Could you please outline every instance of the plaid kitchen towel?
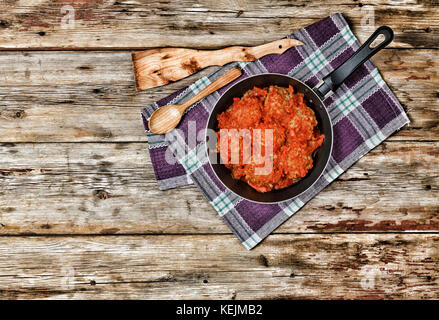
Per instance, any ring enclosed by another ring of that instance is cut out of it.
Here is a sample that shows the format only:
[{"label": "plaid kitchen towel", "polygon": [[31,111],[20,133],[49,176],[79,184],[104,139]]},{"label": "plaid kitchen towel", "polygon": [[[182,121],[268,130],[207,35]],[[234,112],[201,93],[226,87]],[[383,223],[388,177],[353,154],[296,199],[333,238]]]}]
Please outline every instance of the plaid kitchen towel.
[{"label": "plaid kitchen towel", "polygon": [[[210,95],[194,105],[186,113],[178,128],[165,136],[148,133],[150,155],[159,187],[163,190],[194,182],[246,248],[251,249],[296,212],[317,194],[363,156],[393,133],[409,122],[407,115],[373,64],[368,61],[355,71],[335,93],[324,101],[333,123],[334,143],[331,158],[325,171],[318,181],[304,193],[292,200],[276,204],[260,204],[243,199],[229,191],[216,177],[208,162],[201,130],[205,129],[209,115],[215,103],[221,95],[231,84]],[[281,55],[269,55],[251,63],[233,63],[210,75],[142,110],[142,119],[147,130],[147,119],[155,109],[167,104],[179,104],[198,92],[233,66],[238,65],[244,70],[240,79],[253,75],[267,72],[287,74],[300,79],[312,87],[351,56],[360,47],[359,43],[341,14],[334,14],[292,34],[290,37],[301,41],[306,45],[290,49]],[[187,138],[199,133],[197,140]]]}]

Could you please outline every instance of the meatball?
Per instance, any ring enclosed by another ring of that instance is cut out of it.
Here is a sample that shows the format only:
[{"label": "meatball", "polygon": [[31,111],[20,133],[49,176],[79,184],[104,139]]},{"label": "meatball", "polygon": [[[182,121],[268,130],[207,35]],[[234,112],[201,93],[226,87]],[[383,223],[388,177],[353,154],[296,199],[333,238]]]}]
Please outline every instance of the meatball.
[{"label": "meatball", "polygon": [[290,102],[293,96],[292,90],[288,88],[279,87],[275,86],[269,86],[268,93],[265,99],[263,109],[262,107],[264,120],[268,119],[269,120],[274,119],[278,121],[282,121],[286,114],[290,112]]}]

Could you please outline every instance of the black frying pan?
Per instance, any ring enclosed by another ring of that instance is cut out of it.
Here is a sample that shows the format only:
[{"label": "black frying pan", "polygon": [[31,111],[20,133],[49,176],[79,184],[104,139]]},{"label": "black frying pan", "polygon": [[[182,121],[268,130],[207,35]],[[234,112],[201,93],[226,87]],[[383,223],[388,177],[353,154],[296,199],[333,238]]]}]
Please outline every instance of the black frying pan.
[{"label": "black frying pan", "polygon": [[[236,194],[251,201],[267,203],[273,203],[285,201],[294,198],[308,189],[319,179],[327,165],[332,151],[333,140],[332,123],[323,101],[337,89],[349,75],[367,60],[387,45],[393,40],[393,32],[390,27],[382,26],[376,30],[373,34],[359,49],[354,55],[334,71],[322,79],[315,87],[311,88],[301,81],[286,75],[270,73],[261,74],[249,77],[238,82],[228,89],[217,102],[210,115],[207,125],[208,129],[218,131],[217,115],[223,112],[232,105],[234,97],[242,97],[245,92],[256,86],[261,88],[273,85],[285,87],[292,85],[295,91],[304,94],[306,104],[314,110],[318,123],[318,128],[325,136],[324,144],[313,153],[314,166],[304,178],[289,187],[264,193],[258,192],[243,181],[232,178],[231,171],[222,164],[218,153],[209,151],[215,149],[215,144],[206,137],[206,146],[208,146],[209,160],[214,172],[222,183],[229,189]],[[384,35],[384,40],[374,48],[369,47],[379,35]]]}]

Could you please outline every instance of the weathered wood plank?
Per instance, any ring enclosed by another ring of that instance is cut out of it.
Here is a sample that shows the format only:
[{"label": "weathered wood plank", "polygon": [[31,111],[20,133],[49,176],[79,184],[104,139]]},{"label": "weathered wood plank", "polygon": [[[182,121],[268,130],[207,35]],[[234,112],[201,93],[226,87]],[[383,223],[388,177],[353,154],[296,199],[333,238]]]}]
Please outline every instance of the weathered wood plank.
[{"label": "weathered wood plank", "polygon": [[[426,48],[439,48],[439,3],[431,0],[380,0],[278,1],[275,6],[271,0],[183,1],[178,2],[107,0],[75,1],[19,0],[0,3],[0,50],[13,51],[0,53],[0,143],[0,174],[0,298],[156,298],[167,299],[350,298],[439,298],[439,209],[438,205],[439,175],[438,143],[439,139],[439,102],[438,51]],[[362,159],[254,250],[246,251],[194,186],[161,192],[157,189],[139,116],[140,108],[190,83],[213,68],[171,85],[137,94],[134,88],[128,50],[169,46],[216,48],[232,45],[256,45],[277,39],[332,13],[343,12],[362,42],[375,28],[360,25],[369,8],[374,8],[376,25],[388,24],[395,29],[394,49],[384,51],[374,59],[385,78],[407,110],[412,123]],[[76,10],[75,29],[62,29],[62,5],[72,5]],[[93,50],[100,47],[107,52],[72,52],[59,50]],[[50,52],[20,52],[19,50],[54,50]]]},{"label": "weathered wood plank", "polygon": [[[173,46],[210,48],[241,44],[246,45],[255,45],[274,40],[336,12],[342,12],[351,23],[354,31],[363,42],[375,28],[361,24],[366,19],[370,9],[374,9],[375,25],[389,25],[395,29],[396,38],[391,46],[404,48],[439,47],[439,7],[437,2],[429,0],[377,1],[336,0],[326,1],[277,1],[275,6],[271,0],[248,1],[244,0],[216,1],[209,0],[199,1],[188,0],[175,2],[151,1],[127,1],[103,0],[81,1],[66,0],[61,2],[23,0],[16,2],[3,1],[0,7],[0,27],[2,31],[0,35],[0,47],[4,49],[17,48],[136,48]],[[60,12],[65,5],[73,6],[75,18],[74,25],[67,20],[69,11]]]},{"label": "weathered wood plank", "polygon": [[271,299],[289,298],[348,299],[372,299],[395,298],[402,299],[439,298],[438,274],[439,270],[439,236],[428,234],[356,234],[306,235],[297,234],[293,235],[270,235],[262,245],[249,252],[231,235],[180,236],[64,237],[47,238],[38,237],[12,238],[0,237],[0,295],[1,299],[36,298],[80,299],[84,298],[105,299],[115,298],[120,299]]},{"label": "weathered wood plank", "polygon": [[[129,52],[99,52],[95,53],[67,52],[36,52],[34,53],[1,53],[0,62],[2,82],[0,86],[0,142],[45,142],[112,141],[146,141],[139,114],[141,108],[189,84],[201,76],[211,73],[215,68],[211,68],[174,84],[137,93],[134,88]],[[412,123],[390,139],[397,140],[439,140],[438,114],[439,110],[439,77],[437,73],[439,63],[437,50],[394,50],[383,51],[374,60],[379,67],[384,77],[407,110]]]},{"label": "weathered wood plank", "polygon": [[[195,186],[174,189],[164,192],[158,190],[147,151],[147,145],[140,143],[110,143],[48,144],[0,144],[0,234],[114,234],[231,233],[220,218]],[[399,142],[386,142],[361,159],[349,170],[322,192],[280,228],[276,232],[389,232],[396,231],[439,231],[439,205],[437,200],[439,193],[439,143]]]}]

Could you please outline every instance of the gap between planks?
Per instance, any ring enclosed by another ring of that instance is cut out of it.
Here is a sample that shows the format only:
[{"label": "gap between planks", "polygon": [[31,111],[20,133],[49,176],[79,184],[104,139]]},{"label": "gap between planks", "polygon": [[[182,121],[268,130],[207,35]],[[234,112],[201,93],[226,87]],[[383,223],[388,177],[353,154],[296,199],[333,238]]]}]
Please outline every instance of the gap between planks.
[{"label": "gap between planks", "polygon": [[[64,144],[97,144],[95,143],[102,144],[141,144],[148,145],[148,141],[138,141],[132,140],[134,141],[60,141],[62,142],[56,141],[20,141],[14,142],[4,141],[0,141],[0,145],[4,147],[17,145],[24,144]],[[398,140],[391,140],[387,139],[382,142],[391,143],[412,143],[416,142],[429,143],[437,143],[439,140],[430,140],[426,139],[424,140],[420,139],[414,140],[406,140],[402,139]],[[395,131],[394,135],[398,133]]]},{"label": "gap between planks", "polygon": [[[220,236],[228,237],[234,235],[232,232],[226,232],[222,233],[215,232],[211,233],[126,233],[122,233],[114,234],[116,233],[95,234],[91,233],[77,234],[24,234],[0,234],[0,238],[64,238],[69,237],[73,238],[90,237],[140,237],[138,238],[147,237],[167,237],[171,236],[182,237],[191,237],[195,236],[200,237]],[[422,235],[435,235],[439,234],[439,230],[437,231],[372,231],[350,232],[343,231],[337,232],[338,231],[330,232],[279,232],[273,231],[268,237],[272,235],[310,235],[314,236],[331,235],[365,235],[369,234],[378,235],[406,235],[404,234],[413,235],[419,234]]]},{"label": "gap between planks", "polygon": [[[141,51],[153,49],[170,48],[180,48],[200,50],[217,50],[225,48],[232,46],[231,44],[227,46],[221,46],[210,48],[204,48],[188,46],[183,46],[175,47],[171,46],[163,47],[114,47],[110,48],[104,47],[94,47],[74,48],[52,47],[23,48],[10,48],[0,47],[0,53],[5,52],[19,53],[22,52],[57,52],[57,51],[66,53],[71,52],[91,52],[95,53],[118,52],[127,53],[125,52]],[[439,47],[425,47],[419,48],[407,47],[386,47],[381,50],[420,50],[418,51],[427,50],[439,50]],[[242,44],[243,47],[248,45]]]}]

